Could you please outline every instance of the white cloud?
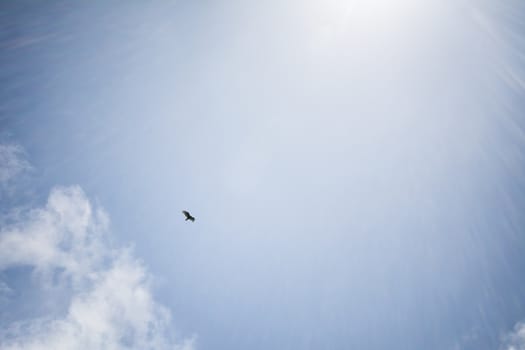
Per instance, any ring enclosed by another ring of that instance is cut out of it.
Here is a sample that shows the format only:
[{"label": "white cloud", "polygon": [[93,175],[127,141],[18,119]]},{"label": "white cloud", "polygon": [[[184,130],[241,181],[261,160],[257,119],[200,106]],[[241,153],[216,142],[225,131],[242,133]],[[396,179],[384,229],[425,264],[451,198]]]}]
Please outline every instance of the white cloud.
[{"label": "white cloud", "polygon": [[509,333],[503,337],[502,345],[500,346],[499,350],[525,350],[525,323],[519,322],[515,326],[512,332]]},{"label": "white cloud", "polygon": [[11,180],[15,177],[21,172],[30,168],[29,164],[22,155],[23,155],[23,151],[21,147],[17,145],[11,144],[0,144],[0,184],[4,184]]},{"label": "white cloud", "polygon": [[[108,228],[108,218],[102,210],[93,208],[80,187],[54,188],[45,206],[26,213],[18,222],[0,229],[0,272],[19,266],[28,266],[32,268],[36,283],[41,287],[61,285],[71,291],[71,296],[67,301],[67,311],[64,315],[18,321],[3,326],[0,335],[0,349],[21,349],[189,349],[193,348],[193,338],[177,342],[174,338],[169,311],[154,300],[150,287],[150,277],[141,262],[134,257],[131,250],[114,248],[107,242]],[[3,282],[3,290],[10,287]]]}]

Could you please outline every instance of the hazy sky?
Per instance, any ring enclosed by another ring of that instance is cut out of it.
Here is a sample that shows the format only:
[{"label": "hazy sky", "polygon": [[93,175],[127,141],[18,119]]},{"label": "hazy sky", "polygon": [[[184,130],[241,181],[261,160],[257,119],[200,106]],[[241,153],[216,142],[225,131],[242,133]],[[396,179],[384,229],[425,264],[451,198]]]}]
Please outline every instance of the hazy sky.
[{"label": "hazy sky", "polygon": [[[0,347],[8,349],[340,349],[525,350],[525,118],[525,3],[518,0],[437,0],[101,1],[80,2],[23,0],[0,2]],[[194,223],[184,222],[184,208],[197,217]]]}]

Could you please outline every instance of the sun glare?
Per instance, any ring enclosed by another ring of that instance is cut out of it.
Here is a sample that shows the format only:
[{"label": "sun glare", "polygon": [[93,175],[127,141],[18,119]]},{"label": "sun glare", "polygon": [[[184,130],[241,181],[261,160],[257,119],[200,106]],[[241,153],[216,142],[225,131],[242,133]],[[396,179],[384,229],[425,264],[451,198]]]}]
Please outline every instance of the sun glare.
[{"label": "sun glare", "polygon": [[324,55],[343,46],[353,46],[352,42],[361,47],[365,41],[373,40],[387,44],[392,40],[396,41],[400,37],[407,37],[407,34],[417,31],[422,23],[426,25],[432,20],[432,1],[425,2],[425,6],[414,0],[355,0],[351,1],[331,0],[327,2],[314,1],[310,3],[309,12],[309,22],[308,27],[311,32],[313,52]]},{"label": "sun glare", "polygon": [[[396,30],[403,27],[424,13],[424,9],[422,4],[414,0],[356,0],[350,1],[336,0],[332,0],[327,2],[314,2],[312,8],[312,13],[321,22],[323,26],[330,26],[332,30],[356,29],[362,31],[364,30],[371,33],[378,32],[385,30]],[[430,2],[425,2],[425,9],[428,9]]]}]

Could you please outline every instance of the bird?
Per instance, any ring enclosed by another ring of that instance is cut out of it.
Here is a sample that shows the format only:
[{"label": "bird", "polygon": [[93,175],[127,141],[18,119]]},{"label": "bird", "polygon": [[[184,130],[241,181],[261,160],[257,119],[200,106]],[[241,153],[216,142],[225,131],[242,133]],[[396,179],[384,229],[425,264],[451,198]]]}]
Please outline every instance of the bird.
[{"label": "bird", "polygon": [[195,220],[196,219],[192,216],[190,214],[188,211],[183,210],[182,212],[185,216],[185,218],[186,216],[185,221],[191,220],[190,221],[194,222]]}]

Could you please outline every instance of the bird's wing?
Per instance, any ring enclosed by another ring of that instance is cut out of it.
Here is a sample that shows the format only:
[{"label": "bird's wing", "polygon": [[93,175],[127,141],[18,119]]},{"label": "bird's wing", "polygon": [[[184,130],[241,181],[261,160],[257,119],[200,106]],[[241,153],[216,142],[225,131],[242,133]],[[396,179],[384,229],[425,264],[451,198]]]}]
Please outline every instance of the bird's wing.
[{"label": "bird's wing", "polygon": [[186,217],[190,217],[191,216],[188,211],[183,210],[182,212]]}]

